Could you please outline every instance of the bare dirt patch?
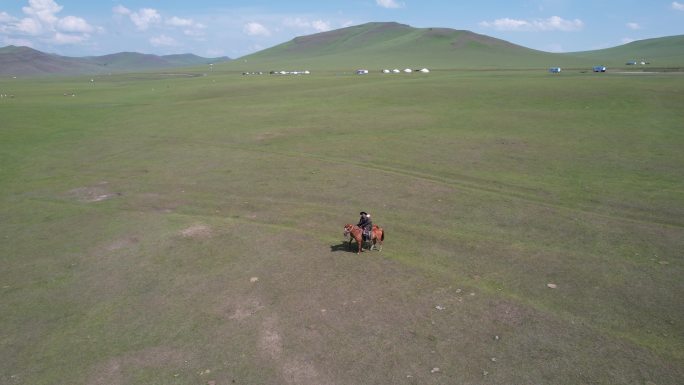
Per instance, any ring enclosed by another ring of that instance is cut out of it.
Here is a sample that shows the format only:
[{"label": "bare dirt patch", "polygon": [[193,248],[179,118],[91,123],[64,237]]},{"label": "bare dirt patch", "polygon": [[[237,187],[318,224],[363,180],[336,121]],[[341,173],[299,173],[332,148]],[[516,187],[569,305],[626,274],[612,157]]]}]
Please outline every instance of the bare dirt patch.
[{"label": "bare dirt patch", "polygon": [[489,316],[495,321],[508,326],[517,327],[523,325],[526,318],[526,311],[520,306],[507,302],[502,301],[496,304]]},{"label": "bare dirt patch", "polygon": [[277,321],[272,317],[264,320],[261,330],[258,345],[259,343],[259,349],[264,355],[273,360],[277,360],[281,357],[283,349],[281,337],[276,327]]},{"label": "bare dirt patch", "polygon": [[109,360],[96,366],[92,374],[86,383],[90,385],[116,385],[129,383],[127,376],[127,372],[135,369],[146,368],[159,368],[179,366],[186,360],[188,360],[188,356],[182,352],[178,350],[166,347],[157,347],[129,353]]},{"label": "bare dirt patch", "polygon": [[334,384],[330,380],[322,377],[312,361],[305,358],[299,355],[284,354],[283,339],[278,329],[278,320],[274,317],[267,317],[262,324],[258,345],[260,352],[268,359],[274,362],[278,370],[283,381],[288,384],[300,385]]},{"label": "bare dirt patch", "polygon": [[265,308],[257,299],[239,299],[237,300],[230,300],[226,305],[225,303],[224,308],[219,310],[220,313],[224,315],[230,320],[241,321],[254,315]]},{"label": "bare dirt patch", "polygon": [[132,237],[128,237],[116,240],[105,246],[105,251],[109,252],[128,248],[132,247],[139,243],[139,239],[133,235]]},{"label": "bare dirt patch", "polygon": [[109,189],[108,182],[104,181],[92,186],[82,187],[73,189],[67,192],[67,196],[80,202],[90,203],[107,200],[122,194],[121,193],[113,192]]},{"label": "bare dirt patch", "polygon": [[130,204],[136,208],[161,212],[164,213],[171,213],[179,207],[187,204],[187,202],[178,199],[174,197],[171,197],[166,194],[154,193],[144,193],[137,196],[130,198]]},{"label": "bare dirt patch", "polygon": [[213,234],[213,230],[208,225],[202,224],[195,224],[180,231],[180,235],[185,238],[203,239],[210,238]]}]

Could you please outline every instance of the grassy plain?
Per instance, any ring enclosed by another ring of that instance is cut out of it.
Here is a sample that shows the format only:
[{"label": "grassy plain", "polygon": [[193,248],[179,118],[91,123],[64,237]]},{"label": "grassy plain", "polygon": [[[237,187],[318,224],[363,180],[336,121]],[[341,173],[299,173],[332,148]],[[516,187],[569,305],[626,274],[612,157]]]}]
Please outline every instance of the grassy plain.
[{"label": "grassy plain", "polygon": [[[0,384],[232,384],[679,384],[684,376],[684,265],[684,76],[574,73],[548,74],[541,71],[442,71],[429,74],[356,76],[328,72],[302,77],[244,76],[218,71],[197,77],[163,74],[118,75],[94,78],[0,79],[0,92],[15,95],[0,102]],[[356,221],[359,210],[367,210],[388,233],[383,253],[350,254],[342,242],[342,225]]]}]

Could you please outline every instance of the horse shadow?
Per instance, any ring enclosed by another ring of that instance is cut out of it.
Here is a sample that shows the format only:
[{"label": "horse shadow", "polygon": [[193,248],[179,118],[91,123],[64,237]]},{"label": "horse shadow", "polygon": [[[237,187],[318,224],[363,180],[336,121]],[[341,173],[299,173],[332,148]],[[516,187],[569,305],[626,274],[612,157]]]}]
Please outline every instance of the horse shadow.
[{"label": "horse shadow", "polygon": [[343,241],[338,244],[330,245],[330,251],[333,252],[351,252],[353,251],[349,248],[348,241]]},{"label": "horse shadow", "polygon": [[[348,241],[343,241],[338,244],[330,245],[330,252],[342,252],[355,253],[357,252],[357,248],[356,243],[352,242],[352,246],[350,248]],[[364,247],[362,251],[366,252],[370,251],[367,247],[367,243],[364,243]]]}]

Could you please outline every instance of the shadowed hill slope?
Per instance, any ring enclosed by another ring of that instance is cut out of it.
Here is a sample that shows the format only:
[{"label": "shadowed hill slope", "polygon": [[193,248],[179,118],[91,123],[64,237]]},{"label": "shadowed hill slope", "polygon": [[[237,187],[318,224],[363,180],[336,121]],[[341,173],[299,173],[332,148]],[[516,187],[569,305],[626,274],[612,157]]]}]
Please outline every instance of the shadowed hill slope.
[{"label": "shadowed hill slope", "polygon": [[163,68],[195,66],[231,60],[225,57],[217,58],[205,58],[191,54],[166,55],[162,56],[132,52],[123,52],[109,55],[83,58],[94,64],[118,70],[139,70]]},{"label": "shadowed hill slope", "polygon": [[198,66],[230,60],[226,57],[214,58],[205,58],[190,54],[170,55],[162,56],[129,52],[124,52],[101,56],[83,57],[68,57],[45,53],[28,47],[8,46],[0,49],[0,75],[41,75],[60,74],[64,75],[91,74],[114,72],[129,72],[180,67]]},{"label": "shadowed hill slope", "polygon": [[34,75],[55,73],[68,74],[76,74],[90,71],[94,69],[90,64],[82,62],[77,59],[49,54],[27,47],[8,46],[0,49],[0,75]]}]

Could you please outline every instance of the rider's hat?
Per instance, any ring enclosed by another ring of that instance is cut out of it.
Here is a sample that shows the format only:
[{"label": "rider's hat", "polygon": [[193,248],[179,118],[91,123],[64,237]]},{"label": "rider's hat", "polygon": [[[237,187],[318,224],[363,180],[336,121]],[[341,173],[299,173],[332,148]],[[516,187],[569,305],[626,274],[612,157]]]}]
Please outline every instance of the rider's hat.
[{"label": "rider's hat", "polygon": [[369,215],[365,212],[364,211],[360,212],[359,216],[360,215]]}]

